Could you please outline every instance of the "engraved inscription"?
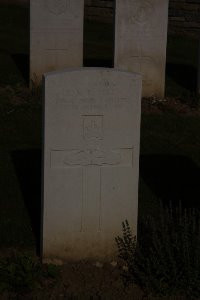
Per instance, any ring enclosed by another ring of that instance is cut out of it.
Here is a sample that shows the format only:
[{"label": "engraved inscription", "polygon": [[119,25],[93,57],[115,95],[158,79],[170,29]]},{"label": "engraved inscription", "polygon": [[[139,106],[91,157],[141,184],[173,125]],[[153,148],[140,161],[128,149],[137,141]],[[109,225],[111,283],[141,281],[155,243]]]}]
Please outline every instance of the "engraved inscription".
[{"label": "engraved inscription", "polygon": [[103,99],[97,99],[88,97],[88,98],[79,98],[72,97],[69,95],[65,97],[62,96],[62,98],[58,96],[57,99],[57,103],[60,103],[65,105],[69,108],[73,110],[81,110],[79,111],[88,110],[99,110],[120,109],[128,109],[128,108],[130,104],[128,100],[128,98],[124,97],[113,99],[115,98],[107,98],[106,101]]},{"label": "engraved inscription", "polygon": [[[95,89],[93,90],[88,89],[87,91],[83,90],[82,92],[81,88],[72,90],[67,90],[63,88],[56,97],[56,101],[58,104],[62,104],[66,105],[70,109],[83,111],[84,110],[94,110],[123,109],[128,109],[131,104],[128,97],[127,92],[131,88],[130,83],[124,83],[124,89],[120,91],[122,95],[119,97],[119,93],[113,94],[112,83],[108,84],[111,86],[106,86],[108,82],[104,82],[104,88],[102,88],[101,83],[94,85]],[[98,90],[100,90],[101,97],[95,97],[95,93],[98,93]]]},{"label": "engraved inscription", "polygon": [[69,0],[45,0],[45,4],[50,13],[52,13],[56,15],[59,15],[65,12],[69,6]]}]

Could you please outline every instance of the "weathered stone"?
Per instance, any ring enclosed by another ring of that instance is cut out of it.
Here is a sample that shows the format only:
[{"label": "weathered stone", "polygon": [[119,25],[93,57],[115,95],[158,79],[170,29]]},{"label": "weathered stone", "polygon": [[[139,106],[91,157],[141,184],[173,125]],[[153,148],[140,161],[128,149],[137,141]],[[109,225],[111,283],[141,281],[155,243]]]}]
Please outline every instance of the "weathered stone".
[{"label": "weathered stone", "polygon": [[143,76],[143,96],[150,96],[155,95],[160,96],[164,96],[165,78],[165,68],[166,56],[167,34],[168,10],[168,0],[143,0],[145,1],[137,0],[134,1],[130,0],[116,0],[115,23],[115,68],[141,73]]},{"label": "weathered stone", "polygon": [[43,260],[49,262],[71,260],[90,259],[106,261],[112,261],[116,259],[117,248],[114,239],[121,231],[121,223],[127,218],[135,235],[137,231],[138,189],[139,156],[140,126],[141,94],[141,76],[137,74],[109,69],[88,68],[76,70],[68,70],[61,72],[53,72],[45,75],[44,80],[45,85],[44,148],[44,203],[43,226]]},{"label": "weathered stone", "polygon": [[43,72],[45,72],[62,69],[68,67],[81,67],[83,62],[83,23],[84,1],[80,0],[73,1],[71,0],[30,0],[30,79],[37,83],[41,81]]}]

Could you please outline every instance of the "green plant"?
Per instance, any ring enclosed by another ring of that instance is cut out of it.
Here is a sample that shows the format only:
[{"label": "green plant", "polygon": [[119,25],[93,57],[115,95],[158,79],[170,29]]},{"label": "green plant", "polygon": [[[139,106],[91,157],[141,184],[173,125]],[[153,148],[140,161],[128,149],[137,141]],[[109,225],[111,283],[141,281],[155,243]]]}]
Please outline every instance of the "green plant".
[{"label": "green plant", "polygon": [[185,296],[191,299],[195,299],[200,297],[200,235],[199,212],[193,209],[183,210],[180,205],[176,209],[168,208],[164,208],[161,204],[159,217],[155,218],[149,216],[144,218],[140,221],[138,240],[136,244],[136,237],[133,237],[131,231],[128,221],[122,222],[123,230],[122,237],[118,236],[116,240],[119,252],[119,257],[125,264],[127,270],[122,273],[123,279],[125,284],[135,283],[141,287],[145,294],[152,296]]},{"label": "green plant", "polygon": [[13,253],[13,255],[5,258],[1,258],[0,265],[0,291],[22,291],[29,290],[36,286],[38,281],[42,274],[42,267],[39,261],[26,254],[21,254]]},{"label": "green plant", "polygon": [[60,266],[58,265],[50,264],[46,264],[44,269],[43,272],[43,276],[47,278],[56,279],[57,279],[60,273]]},{"label": "green plant", "polygon": [[50,279],[52,284],[54,284],[55,280],[59,278],[60,271],[60,267],[52,264],[42,264],[39,259],[32,256],[26,253],[19,253],[15,250],[10,256],[0,259],[0,292],[19,292],[23,293],[25,292],[41,286],[46,279],[48,280]]}]

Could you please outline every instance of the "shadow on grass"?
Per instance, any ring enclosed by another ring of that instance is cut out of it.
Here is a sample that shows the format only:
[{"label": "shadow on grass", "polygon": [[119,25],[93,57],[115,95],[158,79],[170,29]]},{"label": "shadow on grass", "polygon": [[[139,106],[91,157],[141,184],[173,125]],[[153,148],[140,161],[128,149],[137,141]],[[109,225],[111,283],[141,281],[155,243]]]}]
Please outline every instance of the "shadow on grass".
[{"label": "shadow on grass", "polygon": [[18,69],[22,75],[22,76],[24,79],[27,85],[29,85],[29,55],[23,54],[19,54],[19,53],[17,54],[12,54],[12,58],[14,61]]},{"label": "shadow on grass", "polygon": [[159,155],[153,154],[151,155],[142,155],[140,158],[140,175],[141,177],[152,191],[158,198],[162,200],[164,205],[168,205],[171,201],[173,206],[177,206],[180,200],[183,208],[195,208],[200,209],[200,168],[189,158],[184,156],[172,155]]},{"label": "shadow on grass", "polygon": [[32,229],[36,239],[36,246],[37,254],[40,255],[40,250],[41,220],[41,150],[37,149],[30,150],[20,150],[12,152],[12,157],[14,165],[19,182],[21,190],[27,210],[31,221]]},{"label": "shadow on grass", "polygon": [[91,59],[84,59],[84,64],[83,62],[84,67],[98,67],[113,68],[114,64],[115,63],[111,60]]},{"label": "shadow on grass", "polygon": [[178,84],[183,87],[191,91],[196,91],[197,87],[197,70],[192,66],[182,64],[168,63],[166,65],[166,75],[172,79]]}]

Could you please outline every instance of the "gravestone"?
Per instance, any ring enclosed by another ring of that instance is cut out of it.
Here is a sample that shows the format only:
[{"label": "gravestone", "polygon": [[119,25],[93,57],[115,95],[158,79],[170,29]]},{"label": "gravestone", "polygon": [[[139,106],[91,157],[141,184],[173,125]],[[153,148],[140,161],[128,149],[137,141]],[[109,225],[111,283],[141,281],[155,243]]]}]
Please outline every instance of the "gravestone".
[{"label": "gravestone", "polygon": [[166,47],[167,43],[168,2],[168,0],[116,0],[115,15],[115,68],[135,72],[141,73],[143,77],[143,83],[142,96],[147,97],[155,95],[160,97],[164,97],[165,79]]},{"label": "gravestone", "polygon": [[38,83],[41,81],[43,73],[68,67],[81,67],[83,59],[83,24],[84,0],[30,0],[30,80]]},{"label": "gravestone", "polygon": [[103,68],[85,68],[74,70],[66,70],[62,72],[52,72],[44,75],[45,96],[44,129],[44,201],[43,224],[43,260],[47,262],[58,262],[68,260],[93,259],[108,260],[115,256],[116,246],[114,238],[121,233],[121,223],[127,218],[135,234],[137,229],[138,185],[141,96],[141,76],[137,74]]}]

